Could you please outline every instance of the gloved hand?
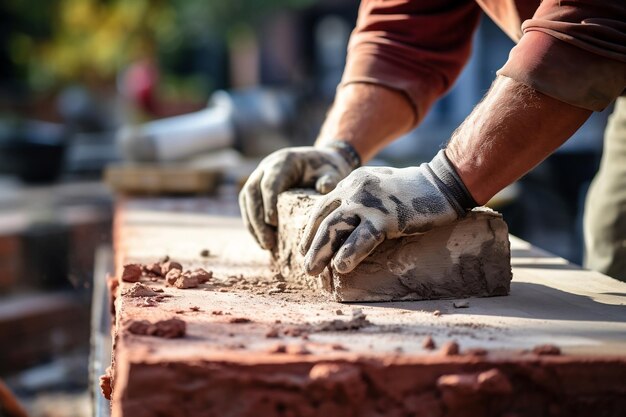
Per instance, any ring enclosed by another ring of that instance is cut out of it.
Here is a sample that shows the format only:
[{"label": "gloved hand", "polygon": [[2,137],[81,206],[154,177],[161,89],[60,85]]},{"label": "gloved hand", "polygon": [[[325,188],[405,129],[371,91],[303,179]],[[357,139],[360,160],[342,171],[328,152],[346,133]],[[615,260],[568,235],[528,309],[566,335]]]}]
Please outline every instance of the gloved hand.
[{"label": "gloved hand", "polygon": [[276,243],[277,212],[276,207],[278,195],[282,192],[295,187],[314,187],[320,194],[326,194],[336,187],[338,183],[360,164],[359,157],[351,146],[341,142],[334,142],[325,147],[295,147],[282,149],[271,154],[264,159],[250,176],[239,195],[239,204],[244,222],[261,247],[265,249],[273,249]]},{"label": "gloved hand", "polygon": [[442,150],[429,164],[401,169],[382,167],[364,167],[356,170],[339,183],[335,189],[320,200],[315,207],[304,233],[300,248],[301,253],[305,256],[305,270],[312,275],[319,274],[332,259],[332,266],[340,273],[349,273],[384,240],[426,232],[431,228],[452,222],[477,205]]}]

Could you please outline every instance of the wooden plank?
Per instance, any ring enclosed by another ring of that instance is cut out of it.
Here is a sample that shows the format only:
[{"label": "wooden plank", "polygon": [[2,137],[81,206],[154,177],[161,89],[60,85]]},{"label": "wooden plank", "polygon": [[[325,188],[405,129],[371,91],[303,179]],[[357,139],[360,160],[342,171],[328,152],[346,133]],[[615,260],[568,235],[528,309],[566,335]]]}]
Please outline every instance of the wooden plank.
[{"label": "wooden plank", "polygon": [[112,348],[110,295],[108,289],[108,279],[113,269],[113,255],[111,246],[101,245],[96,252],[94,270],[94,282],[92,294],[91,313],[90,357],[89,374],[90,394],[93,411],[93,417],[108,417],[110,413],[110,405],[103,395],[100,377],[106,375],[107,369],[111,363],[111,353]]},{"label": "wooden plank", "polygon": [[121,193],[150,195],[167,194],[204,194],[214,192],[222,175],[219,170],[198,168],[179,164],[164,166],[160,164],[115,164],[107,167],[104,177],[107,184],[114,190]]},{"label": "wooden plank", "polygon": [[[239,220],[235,194],[232,190],[212,199],[125,199],[118,204],[115,225],[115,254],[118,277],[124,264],[132,262],[153,262],[167,254],[188,269],[199,267],[214,271],[215,280],[192,290],[167,287],[160,281],[146,283],[169,295],[155,306],[147,306],[144,300],[120,295],[116,301],[116,326],[113,416],[189,413],[204,404],[206,415],[220,415],[214,406],[219,403],[222,415],[258,415],[266,400],[272,407],[266,415],[282,415],[280,410],[304,410],[296,407],[314,407],[309,415],[324,415],[326,405],[342,415],[380,415],[373,412],[411,412],[407,398],[432,402],[432,410],[448,407],[446,393],[464,381],[475,381],[486,369],[501,372],[517,394],[508,404],[517,404],[514,409],[494,405],[495,395],[482,400],[501,412],[515,410],[520,415],[546,415],[550,406],[555,415],[585,415],[591,405],[605,400],[608,415],[618,415],[616,407],[623,407],[626,390],[626,285],[603,275],[579,269],[557,257],[541,252],[519,239],[512,238],[513,276],[510,296],[469,300],[469,308],[454,308],[454,300],[352,304],[330,303],[313,290],[288,284],[283,292],[275,290],[267,253],[258,248]],[[127,333],[128,322],[145,319],[152,322],[175,317],[185,320],[188,334],[182,339],[165,339]],[[327,385],[344,375],[347,386],[360,385],[373,396],[361,405],[350,405],[349,395],[333,397]],[[486,348],[487,356],[461,355],[446,356],[423,346],[425,336],[431,336],[438,347],[455,340],[463,352]],[[539,356],[523,352],[544,344],[558,345],[564,356]],[[359,329],[339,330],[342,323],[349,328],[355,308],[357,318],[364,314],[368,323]],[[398,407],[379,410],[380,404],[392,404],[396,394],[403,399]],[[320,390],[318,406],[310,395],[315,388]],[[394,385],[390,392],[376,383]],[[449,384],[446,375],[456,376],[456,382]],[[130,284],[122,282],[120,290],[127,290]],[[328,369],[321,365],[330,363],[338,366]],[[183,404],[176,412],[170,404]],[[211,254],[208,258],[200,255],[205,249]]]}]

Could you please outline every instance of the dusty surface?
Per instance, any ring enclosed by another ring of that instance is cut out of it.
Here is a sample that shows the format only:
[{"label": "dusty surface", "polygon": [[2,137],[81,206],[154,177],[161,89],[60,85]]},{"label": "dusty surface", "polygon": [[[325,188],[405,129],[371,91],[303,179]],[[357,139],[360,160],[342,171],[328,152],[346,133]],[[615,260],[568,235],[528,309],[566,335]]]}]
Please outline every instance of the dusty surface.
[{"label": "dusty surface", "polygon": [[436,228],[424,234],[385,241],[373,251],[371,255],[348,274],[340,274],[330,267],[317,277],[309,277],[302,267],[303,257],[297,249],[310,216],[311,211],[319,195],[310,192],[291,191],[280,194],[278,201],[278,212],[279,220],[277,249],[273,254],[275,266],[287,280],[307,284],[312,287],[322,289],[337,301],[394,301],[496,296],[508,295],[511,279],[510,250],[507,225],[498,213],[484,208],[476,209],[463,218],[447,226]]},{"label": "dusty surface", "polygon": [[170,339],[185,337],[186,332],[186,321],[176,318],[171,318],[151,322],[147,320],[128,320],[124,325],[124,331],[134,335],[141,335],[158,337]]},{"label": "dusty surface", "polygon": [[[356,416],[405,415],[460,416],[466,415],[569,416],[596,414],[599,403],[605,415],[619,415],[626,402],[626,285],[597,273],[580,270],[557,258],[536,250],[516,239],[512,239],[513,277],[510,296],[472,299],[467,308],[454,308],[454,303],[463,300],[345,304],[327,301],[317,291],[296,283],[283,282],[269,267],[269,255],[258,249],[239,221],[234,195],[214,199],[134,200],[119,203],[115,228],[118,278],[125,263],[153,264],[166,254],[182,265],[181,271],[202,268],[213,273],[211,279],[195,288],[181,289],[166,285],[164,278],[143,274],[140,282],[161,293],[154,297],[118,296],[115,302],[117,329],[113,383],[113,416],[201,415],[210,416]],[[173,340],[124,332],[127,320],[146,320],[151,323],[176,317],[186,323],[186,336]],[[538,345],[557,345],[562,355],[539,354],[531,351]],[[134,284],[121,281],[118,294],[126,292]],[[206,248],[209,257],[199,255]],[[151,307],[145,301],[157,299]]]},{"label": "dusty surface", "polygon": [[149,297],[158,296],[159,292],[163,292],[163,290],[156,291],[144,284],[137,282],[123,292],[123,296],[134,297]]}]

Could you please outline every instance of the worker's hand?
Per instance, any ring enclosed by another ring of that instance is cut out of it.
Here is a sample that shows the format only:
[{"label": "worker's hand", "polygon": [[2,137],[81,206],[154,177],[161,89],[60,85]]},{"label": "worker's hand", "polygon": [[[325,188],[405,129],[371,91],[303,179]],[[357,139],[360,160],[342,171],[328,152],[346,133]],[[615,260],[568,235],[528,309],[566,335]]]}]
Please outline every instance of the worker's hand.
[{"label": "worker's hand", "polygon": [[338,183],[352,171],[354,165],[358,164],[358,159],[354,161],[348,158],[344,150],[328,147],[293,147],[276,151],[265,158],[251,175],[239,195],[239,204],[244,222],[263,249],[273,249],[276,242],[277,213],[276,208],[278,195],[282,192],[294,187],[314,187],[319,193],[326,194],[336,187]]},{"label": "worker's hand", "polygon": [[308,274],[318,275],[332,259],[332,266],[340,273],[349,273],[384,240],[425,232],[434,227],[446,224],[464,215],[466,210],[476,205],[442,150],[429,164],[401,169],[382,167],[365,167],[355,170],[317,203],[306,228],[300,250],[305,257],[305,269]]}]

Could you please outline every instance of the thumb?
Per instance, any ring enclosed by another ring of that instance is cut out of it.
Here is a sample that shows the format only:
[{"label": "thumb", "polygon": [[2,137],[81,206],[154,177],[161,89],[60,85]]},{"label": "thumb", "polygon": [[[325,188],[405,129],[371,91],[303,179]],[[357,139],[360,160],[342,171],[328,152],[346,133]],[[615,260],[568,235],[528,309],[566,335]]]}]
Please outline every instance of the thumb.
[{"label": "thumb", "polygon": [[322,194],[326,194],[336,188],[337,184],[341,181],[341,177],[337,173],[331,172],[332,173],[327,173],[318,178],[316,182],[315,187],[316,191]]}]

